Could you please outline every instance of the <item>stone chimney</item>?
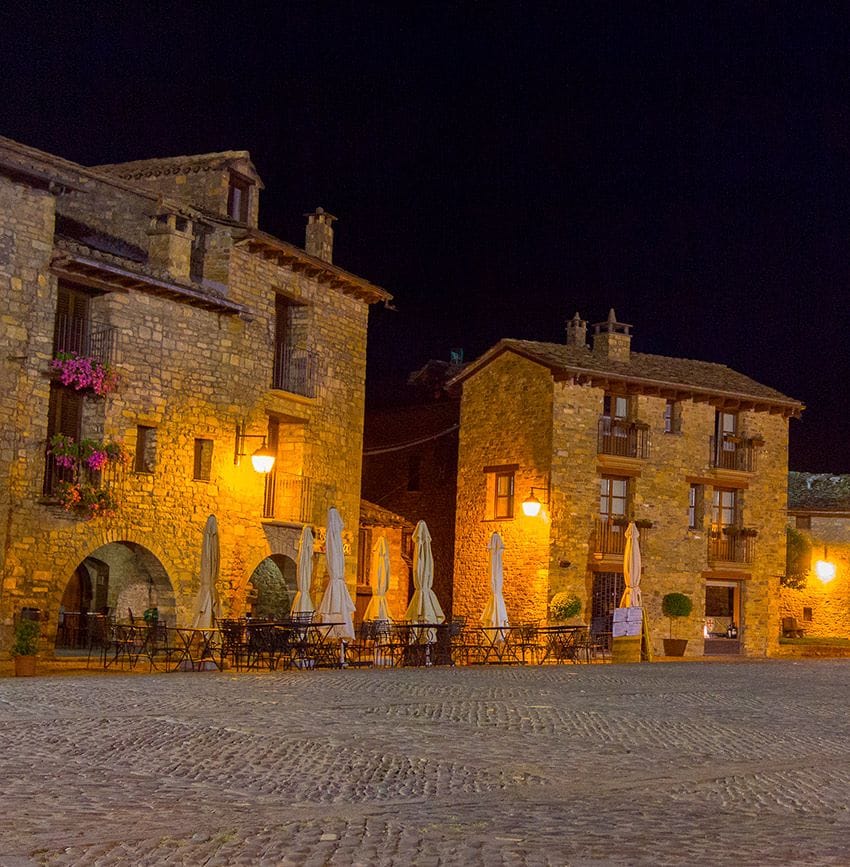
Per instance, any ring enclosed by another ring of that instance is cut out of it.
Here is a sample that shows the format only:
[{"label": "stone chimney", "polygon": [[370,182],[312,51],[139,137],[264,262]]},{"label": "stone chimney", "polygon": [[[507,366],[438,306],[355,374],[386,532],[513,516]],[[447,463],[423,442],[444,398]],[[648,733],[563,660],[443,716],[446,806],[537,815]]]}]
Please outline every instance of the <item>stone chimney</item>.
[{"label": "stone chimney", "polygon": [[186,281],[190,279],[193,233],[192,222],[187,218],[174,213],[164,212],[153,216],[147,231],[149,238],[148,259],[151,266],[166,270],[173,278]]},{"label": "stone chimney", "polygon": [[614,309],[611,307],[607,320],[594,325],[593,343],[592,350],[595,355],[610,360],[628,362],[630,357],[631,325],[617,322]]},{"label": "stone chimney", "polygon": [[305,251],[310,254],[331,264],[333,253],[333,231],[332,224],[337,218],[318,207],[314,213],[304,214],[307,218]]},{"label": "stone chimney", "polygon": [[587,335],[587,322],[581,318],[577,311],[573,318],[566,323],[566,345],[571,346],[586,347]]}]

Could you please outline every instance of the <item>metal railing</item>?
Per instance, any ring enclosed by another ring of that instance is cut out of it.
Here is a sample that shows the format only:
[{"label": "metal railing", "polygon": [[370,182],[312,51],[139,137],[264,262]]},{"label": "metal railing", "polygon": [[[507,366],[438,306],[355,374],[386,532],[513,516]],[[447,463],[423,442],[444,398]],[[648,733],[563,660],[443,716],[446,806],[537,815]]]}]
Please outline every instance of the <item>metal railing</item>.
[{"label": "metal railing", "polygon": [[719,437],[710,436],[710,466],[714,468],[728,469],[749,472],[755,471],[757,450],[751,440],[742,437],[727,435],[723,435]]},{"label": "metal railing", "polygon": [[272,388],[308,397],[315,397],[317,380],[318,364],[318,356],[309,350],[293,348],[284,343],[276,345],[272,383]]},{"label": "metal railing", "polygon": [[45,462],[45,471],[43,487],[43,496],[50,497],[57,495],[59,484],[63,482],[71,484],[81,483],[90,485],[93,489],[112,491],[118,488],[123,482],[125,478],[125,469],[123,465],[116,463],[108,463],[99,470],[92,470],[83,464],[79,466],[65,466],[58,462],[56,457],[48,449]]},{"label": "metal railing", "polygon": [[596,520],[595,535],[595,554],[605,554],[622,555],[625,550],[625,534],[627,526],[605,518],[600,518]]},{"label": "metal railing", "polygon": [[113,362],[117,338],[117,329],[99,322],[78,317],[61,315],[56,317],[54,349],[54,354],[65,353],[91,357],[103,364]]},{"label": "metal railing", "polygon": [[708,563],[725,562],[729,563],[752,564],[755,546],[755,538],[751,535],[741,535],[739,530],[735,528],[729,528],[731,532],[727,532],[723,530],[714,530],[710,532],[708,543]]},{"label": "metal railing", "polygon": [[598,454],[604,454],[645,459],[649,457],[649,430],[647,426],[641,423],[614,419],[604,416],[599,419],[598,428]]},{"label": "metal railing", "polygon": [[309,521],[312,514],[313,486],[312,478],[273,470],[266,478],[264,497],[263,518],[304,523]]}]

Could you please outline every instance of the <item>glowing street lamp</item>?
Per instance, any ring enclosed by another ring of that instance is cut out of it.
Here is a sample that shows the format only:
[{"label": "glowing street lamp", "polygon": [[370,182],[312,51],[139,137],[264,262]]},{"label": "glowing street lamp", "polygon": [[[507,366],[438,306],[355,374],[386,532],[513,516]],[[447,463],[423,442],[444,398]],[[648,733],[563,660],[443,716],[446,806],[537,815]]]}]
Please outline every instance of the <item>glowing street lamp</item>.
[{"label": "glowing street lamp", "polygon": [[836,571],[836,567],[834,563],[824,560],[818,560],[815,564],[815,575],[825,584],[831,581],[835,578]]},{"label": "glowing street lamp", "polygon": [[253,435],[244,433],[244,425],[236,424],[236,438],[234,458],[234,464],[238,466],[240,462],[240,458],[246,456],[245,447],[245,440],[252,438],[262,438],[262,445],[251,456],[252,465],[255,471],[262,474],[270,473],[274,465],[276,456],[275,451],[268,447],[265,435]]},{"label": "glowing street lamp", "polygon": [[522,510],[525,515],[531,517],[535,517],[539,515],[542,505],[540,500],[534,494],[536,488],[532,487],[530,494],[522,503]]}]

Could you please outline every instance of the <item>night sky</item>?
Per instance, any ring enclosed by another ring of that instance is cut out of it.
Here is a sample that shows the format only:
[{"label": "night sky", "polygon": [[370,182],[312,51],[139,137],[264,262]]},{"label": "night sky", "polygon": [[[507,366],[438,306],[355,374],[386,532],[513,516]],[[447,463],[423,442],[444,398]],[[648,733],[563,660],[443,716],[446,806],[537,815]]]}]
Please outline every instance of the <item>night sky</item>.
[{"label": "night sky", "polygon": [[563,341],[564,321],[577,310],[592,323],[604,319],[610,307],[634,327],[633,349],[725,363],[808,404],[802,420],[791,424],[791,468],[850,473],[850,307],[850,8],[846,4],[743,2],[729,3],[282,3],[8,4],[0,13],[0,133],[84,164],[247,148],[267,187],[261,199],[261,227],[303,246],[303,213],[320,205],[338,216],[334,262],[392,291],[397,311],[372,308],[368,394],[372,404],[399,394],[409,371],[460,346],[471,360],[502,337]]}]

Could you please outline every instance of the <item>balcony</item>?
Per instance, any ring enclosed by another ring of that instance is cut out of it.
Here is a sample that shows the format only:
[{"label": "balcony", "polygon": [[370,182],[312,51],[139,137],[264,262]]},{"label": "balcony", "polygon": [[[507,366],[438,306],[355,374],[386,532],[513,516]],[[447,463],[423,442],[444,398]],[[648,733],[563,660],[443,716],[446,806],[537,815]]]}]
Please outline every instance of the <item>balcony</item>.
[{"label": "balcony", "polygon": [[61,315],[56,317],[54,348],[54,354],[74,354],[94,358],[102,364],[107,364],[113,362],[117,338],[117,329],[95,321],[73,316]]},{"label": "balcony", "polygon": [[754,472],[756,468],[757,447],[762,441],[733,435],[723,435],[719,437],[711,436],[710,441],[710,464],[711,468],[748,472]]},{"label": "balcony", "polygon": [[282,522],[305,523],[309,522],[312,514],[313,486],[312,478],[273,470],[266,478],[263,511],[263,518]]},{"label": "balcony", "polygon": [[83,463],[76,466],[65,466],[52,454],[48,451],[46,455],[43,494],[48,499],[59,498],[61,488],[70,485],[76,485],[95,492],[100,491],[114,494],[123,483],[125,476],[125,470],[123,464],[107,463],[101,470],[92,470]]},{"label": "balcony", "polygon": [[720,529],[710,530],[708,542],[708,564],[722,563],[751,564],[753,560],[755,545],[755,531],[748,528],[732,527],[727,527]]},{"label": "balcony", "polygon": [[313,352],[303,349],[292,348],[285,343],[281,343],[276,346],[272,383],[272,388],[303,396],[312,398],[316,396],[316,388],[318,365],[318,356]]},{"label": "balcony", "polygon": [[630,458],[647,459],[649,455],[649,429],[647,425],[641,422],[633,422],[615,419],[604,416],[599,419],[598,428],[598,454]]},{"label": "balcony", "polygon": [[625,549],[626,534],[627,525],[622,523],[616,523],[612,520],[604,518],[597,518],[595,524],[595,544],[594,551],[597,558],[614,555],[623,556]]}]

